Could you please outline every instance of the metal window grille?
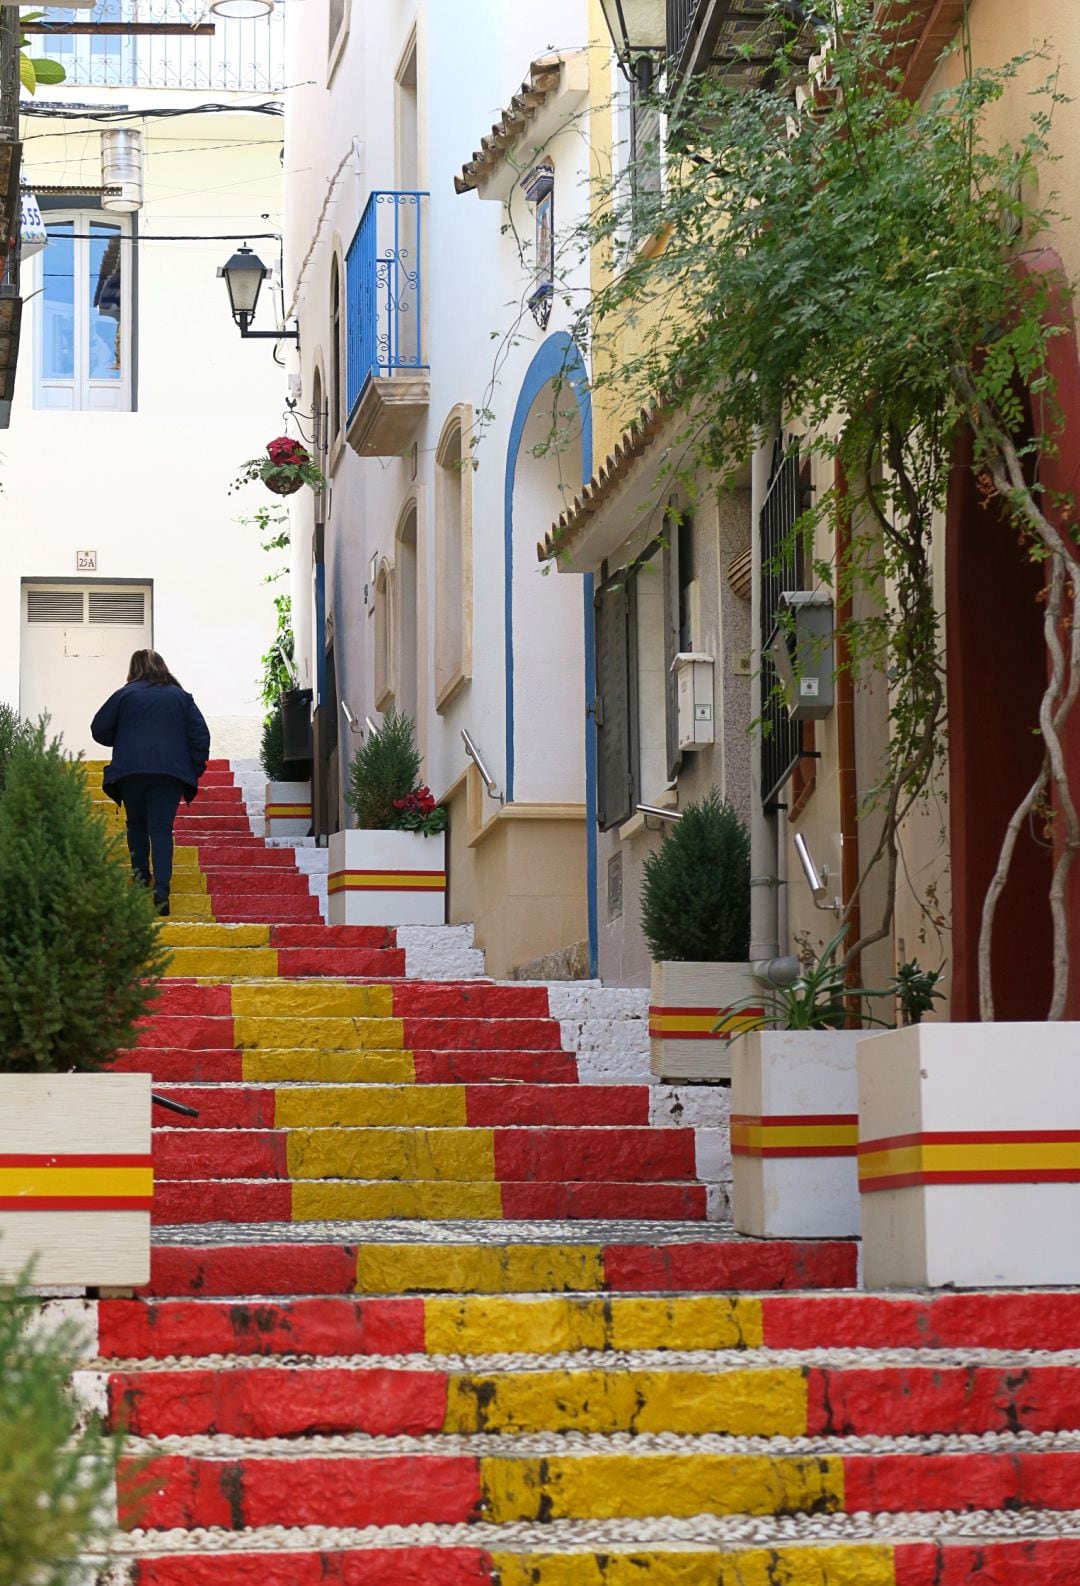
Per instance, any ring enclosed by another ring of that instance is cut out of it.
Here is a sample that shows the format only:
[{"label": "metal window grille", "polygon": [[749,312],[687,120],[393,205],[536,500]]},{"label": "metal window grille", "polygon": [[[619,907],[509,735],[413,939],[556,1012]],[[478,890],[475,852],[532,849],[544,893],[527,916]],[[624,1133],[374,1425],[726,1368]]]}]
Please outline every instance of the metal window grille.
[{"label": "metal window grille", "polygon": [[421,258],[423,206],[428,194],[414,191],[373,191],[346,257],[347,361],[347,403],[351,415],[367,380],[426,368],[422,338],[422,295]]},{"label": "metal window grille", "polygon": [[778,689],[775,669],[766,649],[775,626],[781,593],[802,587],[802,545],[793,539],[792,530],[802,511],[799,450],[796,442],[785,448],[781,437],[777,442],[769,488],[761,511],[759,526],[761,549],[761,780],[763,808],[768,812],[780,808],[780,795],[803,752],[802,724],[791,720],[785,702]]}]

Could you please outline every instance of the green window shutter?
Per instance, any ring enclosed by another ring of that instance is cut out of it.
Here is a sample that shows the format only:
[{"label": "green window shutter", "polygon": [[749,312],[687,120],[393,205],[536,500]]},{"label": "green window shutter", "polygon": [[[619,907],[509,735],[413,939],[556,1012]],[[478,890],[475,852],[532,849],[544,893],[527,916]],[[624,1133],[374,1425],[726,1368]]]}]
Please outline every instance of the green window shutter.
[{"label": "green window shutter", "polygon": [[632,715],[632,653],[631,636],[632,604],[631,587],[625,574],[602,585],[595,597],[595,635],[597,694],[595,710],[597,727],[598,825],[603,831],[617,825],[631,815],[634,796],[632,769],[633,720]]}]

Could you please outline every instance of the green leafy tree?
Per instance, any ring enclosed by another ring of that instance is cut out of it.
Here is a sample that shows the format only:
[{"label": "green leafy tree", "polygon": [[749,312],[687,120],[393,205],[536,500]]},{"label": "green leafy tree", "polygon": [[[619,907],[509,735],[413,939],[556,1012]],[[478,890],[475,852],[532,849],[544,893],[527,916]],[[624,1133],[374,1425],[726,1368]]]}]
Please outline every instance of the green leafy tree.
[{"label": "green leafy tree", "polygon": [[357,817],[360,827],[366,829],[394,829],[398,813],[394,806],[394,800],[403,800],[417,788],[422,761],[415,743],[414,722],[406,715],[392,710],[386,713],[380,726],[370,734],[351,762],[346,800]]},{"label": "green leafy tree", "polygon": [[105,1066],[116,1051],[134,1044],[136,1022],[148,1009],[168,957],[161,945],[149,891],[133,881],[123,836],[110,834],[104,817],[94,810],[82,765],[66,759],[59,741],[48,742],[43,724],[15,744],[7,763],[6,785],[0,803],[0,1072],[94,1071]]},{"label": "green leafy tree", "polygon": [[[39,84],[53,86],[66,81],[66,71],[60,63],[50,58],[29,56],[26,52],[28,38],[20,36],[19,70],[21,87],[33,96]],[[24,23],[40,21],[46,14],[43,10],[25,12],[19,20]]]},{"label": "green leafy tree", "polygon": [[107,1544],[110,1529],[109,1500],[121,1440],[102,1431],[100,1420],[81,1411],[70,1391],[71,1374],[85,1355],[77,1329],[68,1324],[44,1327],[38,1314],[41,1305],[20,1287],[0,1286],[0,1586],[68,1586],[85,1579],[85,1564],[80,1566],[79,1555]]},{"label": "green leafy tree", "polygon": [[296,685],[296,675],[294,662],[295,642],[292,621],[291,597],[286,594],[275,597],[276,629],[273,643],[261,659],[263,669],[260,685],[263,704],[271,710],[278,704],[281,695]]},{"label": "green leafy tree", "polygon": [[714,789],[702,801],[686,805],[680,820],[667,832],[659,849],[646,857],[641,892],[641,922],[654,961],[741,962],[748,957],[750,926],[750,848],[748,831],[733,806]]},{"label": "green leafy tree", "polygon": [[[1053,805],[1054,1019],[1064,1015],[1069,959],[1065,895],[1080,828],[1061,738],[1080,687],[1080,624],[1066,620],[1080,605],[1075,506],[1040,485],[1040,463],[1056,451],[1060,414],[1047,364],[1050,343],[1071,321],[1068,283],[1017,266],[1017,254],[1038,246],[1054,215],[1046,179],[1052,114],[1060,95],[1035,54],[976,70],[965,47],[952,84],[920,103],[902,96],[902,16],[872,0],[822,0],[821,66],[804,90],[784,49],[748,89],[743,67],[676,85],[657,103],[670,119],[665,181],[636,180],[633,162],[613,180],[598,179],[598,217],[569,246],[596,250],[613,265],[581,310],[576,338],[590,348],[596,388],[610,388],[629,415],[646,403],[677,408],[661,491],[677,476],[689,491],[702,467],[732,480],[761,442],[793,421],[837,488],[820,490],[793,531],[811,550],[807,571],[856,613],[843,627],[853,673],[889,677],[889,745],[877,780],[876,829],[849,912],[878,866],[885,871],[884,908],[846,952],[849,961],[893,928],[901,829],[939,774],[946,724],[941,622],[933,591],[932,541],[961,439],[966,442],[988,501],[998,500],[1017,527],[1018,554],[1047,564],[1043,621],[1048,663],[1039,727],[1044,753],[1041,771],[1008,826],[983,913],[980,978],[982,1017],[994,1017],[989,954],[994,917],[1017,839],[1032,811]],[[1024,100],[1030,119],[1013,141],[992,141],[987,115],[1007,91]],[[628,254],[626,240],[645,232],[654,245]]]}]

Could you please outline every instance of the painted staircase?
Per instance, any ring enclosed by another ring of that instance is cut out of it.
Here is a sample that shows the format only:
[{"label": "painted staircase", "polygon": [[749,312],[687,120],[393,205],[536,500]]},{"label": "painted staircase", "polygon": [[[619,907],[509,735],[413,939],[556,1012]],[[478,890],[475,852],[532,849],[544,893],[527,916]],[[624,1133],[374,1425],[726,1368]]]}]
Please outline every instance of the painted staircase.
[{"label": "painted staircase", "polygon": [[1075,1586],[1080,1579],[1080,1293],[882,1295],[858,1291],[854,1243],[742,1240],[723,1223],[722,1092],[671,1090],[646,1083],[641,999],[597,988],[498,985],[481,977],[468,935],[403,942],[401,932],[332,930],[312,915],[296,863],[255,836],[226,766],[214,765],[212,784],[177,824],[185,856],[167,925],[173,969],[135,1047],[116,1066],[151,1071],[161,1092],[200,1110],[198,1120],[162,1119],[155,1130],[157,1201],[151,1283],[144,1293],[83,1304],[95,1341],[79,1389],[132,1434],[121,1489],[148,1488],[141,1512],[121,1495],[128,1530],[103,1578],[116,1586],[838,1586]]}]

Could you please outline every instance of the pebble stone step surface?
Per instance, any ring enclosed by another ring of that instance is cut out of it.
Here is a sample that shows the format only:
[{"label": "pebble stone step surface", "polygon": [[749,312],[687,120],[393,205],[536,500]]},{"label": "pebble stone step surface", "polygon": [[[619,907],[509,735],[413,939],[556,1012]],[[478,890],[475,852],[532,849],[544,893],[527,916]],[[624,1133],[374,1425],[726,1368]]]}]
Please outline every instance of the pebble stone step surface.
[{"label": "pebble stone step surface", "polygon": [[329,928],[293,849],[266,844],[227,764],[213,761],[197,803],[179,818],[174,912],[161,933],[173,956],[169,976],[135,1046],[115,1066],[153,1074],[158,1089],[200,1113],[155,1121],[157,1208],[150,1282],[143,1293],[51,1303],[80,1317],[91,1335],[77,1390],[131,1435],[127,1457],[147,1490],[141,1511],[121,1471],[122,1535],[111,1558],[93,1564],[100,1586],[1011,1586],[1080,1586],[1080,1292],[873,1294],[858,1290],[854,1242],[744,1240],[725,1223],[726,1092],[651,1083],[642,995],[591,987],[497,985],[485,979],[468,932]]}]

